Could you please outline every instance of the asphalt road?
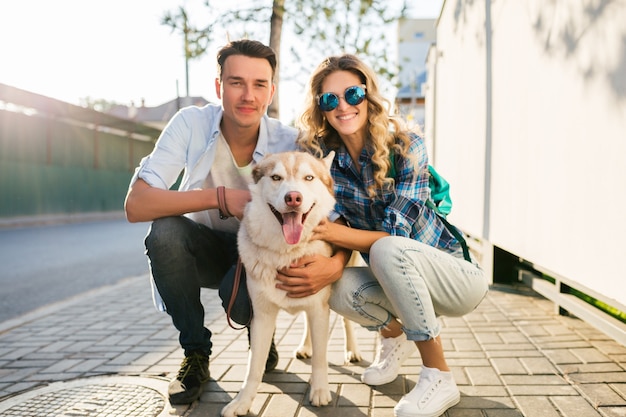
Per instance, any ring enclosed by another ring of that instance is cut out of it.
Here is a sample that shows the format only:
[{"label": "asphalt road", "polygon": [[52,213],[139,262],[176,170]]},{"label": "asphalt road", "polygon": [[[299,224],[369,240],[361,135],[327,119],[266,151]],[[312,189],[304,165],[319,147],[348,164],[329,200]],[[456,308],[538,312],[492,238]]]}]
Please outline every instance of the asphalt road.
[{"label": "asphalt road", "polygon": [[[148,266],[144,251],[143,240],[149,227],[149,223],[140,223],[130,224],[125,219],[96,222],[4,229],[0,229],[0,323],[20,316],[38,308],[67,299],[87,291],[116,283],[128,277],[148,274]],[[146,281],[146,296],[150,297],[150,287]]]}]

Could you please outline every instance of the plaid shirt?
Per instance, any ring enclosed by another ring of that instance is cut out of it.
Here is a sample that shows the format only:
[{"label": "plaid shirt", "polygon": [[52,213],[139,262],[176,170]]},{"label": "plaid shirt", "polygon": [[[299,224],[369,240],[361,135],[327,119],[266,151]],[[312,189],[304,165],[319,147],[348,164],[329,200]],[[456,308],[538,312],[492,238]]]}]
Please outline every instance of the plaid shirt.
[{"label": "plaid shirt", "polygon": [[[372,199],[368,196],[367,187],[374,183],[370,152],[366,147],[358,158],[362,173],[358,173],[350,156],[343,145],[337,150],[331,169],[337,202],[335,206],[335,218],[340,215],[354,228],[387,232],[391,235],[411,238],[440,249],[457,254],[461,252],[459,243],[445,227],[435,212],[424,204],[430,197],[428,162],[427,152],[422,137],[411,134],[410,153],[416,156],[417,169],[413,168],[411,161],[400,155],[395,155],[395,187],[387,187],[383,190],[378,189],[376,197]],[[325,154],[329,151],[324,149]]]}]

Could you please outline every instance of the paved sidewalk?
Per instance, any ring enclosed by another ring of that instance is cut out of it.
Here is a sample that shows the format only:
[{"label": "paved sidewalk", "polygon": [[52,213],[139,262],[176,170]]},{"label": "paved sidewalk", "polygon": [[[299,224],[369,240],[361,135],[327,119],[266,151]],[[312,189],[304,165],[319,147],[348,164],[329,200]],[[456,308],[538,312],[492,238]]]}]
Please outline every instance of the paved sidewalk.
[{"label": "paved sidewalk", "polygon": [[[212,378],[200,400],[190,406],[170,407],[166,394],[168,380],[177,372],[183,354],[168,315],[153,310],[147,276],[141,276],[37,311],[21,318],[0,324],[0,416],[203,416],[218,416],[221,409],[239,390],[245,370],[248,344],[245,332],[229,328],[215,290],[203,292],[207,324],[214,334],[214,350],[210,365]],[[553,304],[524,288],[498,286],[492,290],[476,311],[462,318],[443,318],[444,328],[442,336],[449,361],[462,394],[461,402],[446,413],[447,417],[609,417],[626,416],[626,348],[577,319],[554,315]],[[263,417],[356,416],[391,417],[397,400],[415,384],[421,366],[417,352],[403,365],[401,376],[389,384],[375,388],[360,383],[360,374],[373,358],[376,341],[375,335],[359,327],[356,331],[365,360],[355,365],[343,365],[341,320],[333,313],[329,351],[332,406],[312,408],[306,399],[310,371],[309,361],[295,360],[292,353],[300,340],[303,324],[302,317],[280,313],[276,335],[280,359],[277,370],[266,375],[250,414]]]}]

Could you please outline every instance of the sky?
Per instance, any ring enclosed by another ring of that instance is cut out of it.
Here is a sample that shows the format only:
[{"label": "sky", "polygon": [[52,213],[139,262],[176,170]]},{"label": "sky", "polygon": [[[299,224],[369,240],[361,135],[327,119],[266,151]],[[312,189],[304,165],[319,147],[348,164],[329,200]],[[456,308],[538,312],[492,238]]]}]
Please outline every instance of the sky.
[{"label": "sky", "polygon": [[[87,97],[93,100],[102,99],[120,104],[156,106],[186,94],[185,77],[185,65],[182,46],[182,36],[159,22],[166,11],[176,12],[181,5],[191,12],[190,20],[197,24],[210,18],[210,9],[204,6],[201,0],[14,0],[0,2],[0,83],[5,84],[78,105]],[[222,43],[217,42],[204,58],[190,61],[189,80],[189,92],[191,96],[201,96],[210,101],[217,101],[214,87],[216,50],[226,42],[225,35]],[[443,0],[413,0],[412,18],[436,18],[439,14]],[[281,93],[281,118],[290,116],[287,108],[293,110],[293,104]]]}]

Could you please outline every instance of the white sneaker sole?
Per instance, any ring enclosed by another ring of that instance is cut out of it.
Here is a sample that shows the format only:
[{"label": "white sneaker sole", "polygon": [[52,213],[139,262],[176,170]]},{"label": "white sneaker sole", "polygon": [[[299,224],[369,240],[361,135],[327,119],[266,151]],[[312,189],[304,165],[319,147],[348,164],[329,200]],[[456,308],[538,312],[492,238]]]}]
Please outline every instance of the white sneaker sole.
[{"label": "white sneaker sole", "polygon": [[456,405],[460,402],[460,392],[452,398],[451,398],[438,409],[439,410],[428,412],[404,410],[399,410],[398,407],[399,403],[394,410],[394,417],[438,417],[444,414],[447,410]]},{"label": "white sneaker sole", "polygon": [[365,374],[361,374],[361,381],[368,385],[374,386],[383,385],[392,382],[397,378],[399,374],[397,373],[394,375],[392,375],[385,378],[379,375],[373,375],[369,376]]}]

